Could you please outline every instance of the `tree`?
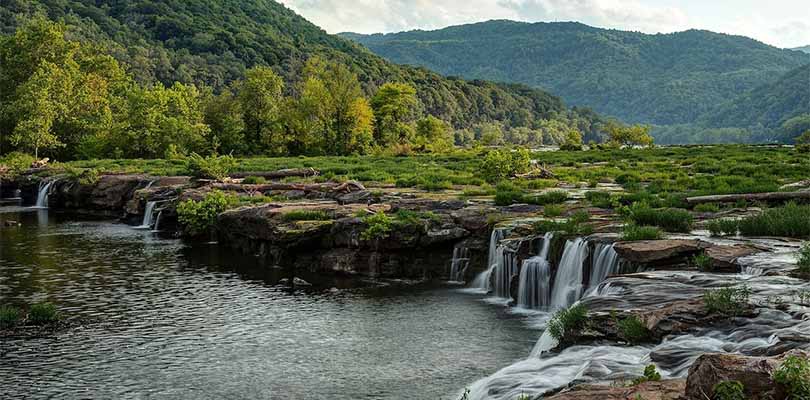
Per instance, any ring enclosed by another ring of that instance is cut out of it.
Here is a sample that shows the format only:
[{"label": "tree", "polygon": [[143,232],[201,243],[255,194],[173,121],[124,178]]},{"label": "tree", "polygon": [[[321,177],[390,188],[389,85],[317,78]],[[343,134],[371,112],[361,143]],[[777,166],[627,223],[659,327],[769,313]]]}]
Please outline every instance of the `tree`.
[{"label": "tree", "polygon": [[635,125],[627,126],[615,121],[611,121],[606,125],[605,129],[608,135],[608,142],[613,145],[618,147],[625,146],[652,146],[654,140],[650,134],[651,127],[646,125]]},{"label": "tree", "polygon": [[238,97],[243,115],[243,119],[245,126],[245,137],[249,153],[260,154],[266,151],[274,155],[280,155],[287,154],[287,141],[280,126],[280,114],[283,98],[282,94],[284,86],[283,80],[274,72],[272,68],[259,66],[246,71],[244,80],[236,84]]},{"label": "tree", "polygon": [[231,90],[225,89],[219,95],[211,96],[205,101],[204,120],[211,130],[211,149],[222,154],[239,153],[243,153],[247,151],[244,134],[245,126],[243,118],[244,113],[239,102]]},{"label": "tree", "polygon": [[560,146],[561,150],[575,151],[582,150],[582,134],[578,131],[574,129],[570,129],[565,133],[565,137],[563,142]]},{"label": "tree", "polygon": [[474,129],[476,134],[476,138],[485,146],[494,146],[504,144],[504,133],[501,125],[496,123],[485,123],[474,126]]},{"label": "tree", "polygon": [[416,133],[416,137],[414,141],[415,149],[419,151],[425,151],[435,153],[443,153],[452,150],[453,146],[453,136],[449,124],[433,116],[428,116],[417,121]]},{"label": "tree", "polygon": [[416,95],[416,91],[412,86],[402,83],[386,83],[380,88],[372,99],[371,103],[377,123],[376,128],[376,141],[380,144],[385,146],[397,143],[407,143],[412,140],[414,133],[412,123],[418,116],[419,101]]},{"label": "tree", "polygon": [[810,153],[810,129],[795,139],[796,145],[797,150],[802,153]]}]

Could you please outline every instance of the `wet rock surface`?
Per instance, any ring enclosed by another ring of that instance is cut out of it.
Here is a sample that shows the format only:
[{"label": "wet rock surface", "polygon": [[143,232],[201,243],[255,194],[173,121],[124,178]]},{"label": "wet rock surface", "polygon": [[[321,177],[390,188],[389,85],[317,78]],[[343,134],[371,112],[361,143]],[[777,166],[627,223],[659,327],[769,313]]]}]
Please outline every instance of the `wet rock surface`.
[{"label": "wet rock surface", "polygon": [[548,398],[548,400],[633,400],[637,399],[652,400],[677,400],[681,399],[685,389],[686,381],[681,379],[650,382],[646,382],[638,385],[628,387],[599,385],[579,385]]}]

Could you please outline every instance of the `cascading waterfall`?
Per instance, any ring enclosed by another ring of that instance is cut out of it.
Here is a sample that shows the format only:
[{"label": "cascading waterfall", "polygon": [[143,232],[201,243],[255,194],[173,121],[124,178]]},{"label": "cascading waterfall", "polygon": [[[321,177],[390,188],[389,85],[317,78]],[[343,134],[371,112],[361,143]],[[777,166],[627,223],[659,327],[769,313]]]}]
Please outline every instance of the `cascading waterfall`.
[{"label": "cascading waterfall", "polygon": [[518,265],[516,260],[512,251],[505,246],[502,245],[497,247],[494,268],[492,273],[495,274],[493,291],[495,296],[505,298],[511,298],[511,279],[513,275],[517,274]]},{"label": "cascading waterfall", "polygon": [[47,182],[43,181],[40,184],[37,198],[35,208],[41,208],[43,209],[48,208],[48,200],[51,186],[57,181],[51,181]]},{"label": "cascading waterfall", "polygon": [[155,221],[153,229],[154,231],[158,231],[159,229],[159,225],[163,210],[160,210],[158,213],[156,218]]},{"label": "cascading waterfall", "polygon": [[141,225],[135,228],[138,229],[151,229],[153,225],[154,213],[155,208],[158,202],[152,201],[148,201],[145,207],[144,217]]},{"label": "cascading waterfall", "polygon": [[470,261],[469,254],[469,249],[466,247],[458,245],[454,248],[449,277],[450,281],[460,282],[464,281],[464,277]]},{"label": "cascading waterfall", "polygon": [[488,256],[488,269],[477,276],[473,282],[473,287],[488,292],[492,290],[491,283],[491,279],[492,275],[496,269],[498,264],[496,261],[498,258],[498,244],[508,233],[508,229],[504,228],[495,228],[491,235]]},{"label": "cascading waterfall", "polygon": [[548,256],[550,245],[554,234],[550,232],[545,234],[540,250],[537,256],[529,258],[523,262],[520,274],[518,296],[518,306],[525,308],[536,308],[547,307],[550,299],[551,271]]},{"label": "cascading waterfall", "polygon": [[595,248],[594,258],[592,256],[592,266],[589,281],[589,289],[593,289],[606,279],[610,275],[618,272],[619,262],[619,257],[614,248],[614,243],[598,243]]},{"label": "cascading waterfall", "polygon": [[575,303],[581,297],[583,290],[583,264],[589,253],[589,249],[588,242],[582,238],[567,241],[565,247],[556,275],[552,291],[550,306],[554,309],[561,309],[566,308]]}]

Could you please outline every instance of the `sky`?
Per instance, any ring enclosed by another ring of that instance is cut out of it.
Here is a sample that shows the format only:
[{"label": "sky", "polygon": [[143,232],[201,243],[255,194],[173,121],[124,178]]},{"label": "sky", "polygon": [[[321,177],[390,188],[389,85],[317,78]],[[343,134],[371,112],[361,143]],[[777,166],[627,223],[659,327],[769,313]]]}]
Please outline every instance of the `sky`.
[{"label": "sky", "polygon": [[747,36],[778,47],[794,47],[810,45],[810,0],[279,0],[284,4],[328,32],[386,33],[417,29],[437,29],[448,26],[497,19],[507,19],[531,22],[577,21],[593,26],[651,33],[667,33],[694,28]]}]

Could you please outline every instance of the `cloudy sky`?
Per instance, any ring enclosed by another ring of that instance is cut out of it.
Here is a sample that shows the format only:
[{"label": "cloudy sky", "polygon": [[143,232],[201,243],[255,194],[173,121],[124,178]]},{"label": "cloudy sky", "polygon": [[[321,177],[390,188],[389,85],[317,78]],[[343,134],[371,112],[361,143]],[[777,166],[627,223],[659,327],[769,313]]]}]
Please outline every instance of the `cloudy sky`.
[{"label": "cloudy sky", "polygon": [[393,32],[416,29],[435,29],[447,26],[493,19],[508,19],[534,22],[543,21],[579,21],[590,25],[651,33],[679,31],[692,28],[706,29],[719,32],[749,36],[769,44],[781,47],[793,47],[810,45],[810,0],[279,0],[284,4],[331,33],[349,31],[362,33]]}]

